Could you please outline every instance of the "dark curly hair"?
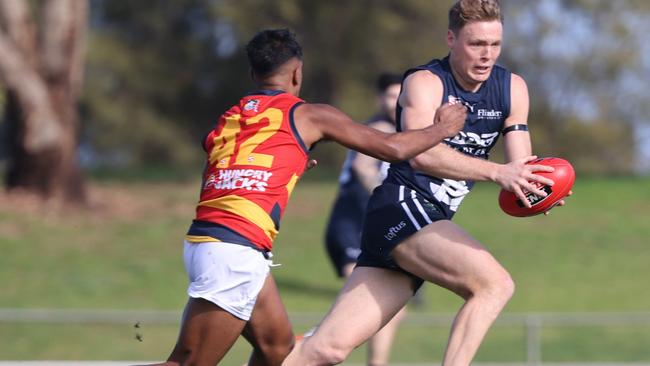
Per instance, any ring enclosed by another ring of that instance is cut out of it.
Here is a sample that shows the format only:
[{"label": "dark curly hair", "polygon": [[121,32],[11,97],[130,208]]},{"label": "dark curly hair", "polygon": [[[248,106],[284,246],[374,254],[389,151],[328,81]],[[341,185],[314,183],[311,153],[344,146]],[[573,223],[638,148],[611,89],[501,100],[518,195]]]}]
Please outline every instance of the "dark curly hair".
[{"label": "dark curly hair", "polygon": [[303,55],[301,46],[296,39],[294,34],[288,29],[269,29],[258,32],[249,42],[246,47],[247,56],[254,75],[261,77],[265,77],[274,73],[279,67],[292,58],[297,58],[302,60]]}]

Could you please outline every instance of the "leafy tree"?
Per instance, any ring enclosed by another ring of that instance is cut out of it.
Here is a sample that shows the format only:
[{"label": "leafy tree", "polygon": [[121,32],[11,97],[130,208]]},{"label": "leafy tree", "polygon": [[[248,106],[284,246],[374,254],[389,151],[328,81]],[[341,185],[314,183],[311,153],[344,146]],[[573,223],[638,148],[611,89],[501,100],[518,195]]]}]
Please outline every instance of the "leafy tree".
[{"label": "leafy tree", "polygon": [[[185,0],[165,1],[91,0],[85,92],[81,97],[82,140],[81,157],[85,164],[101,167],[156,167],[196,170],[200,168],[200,139],[212,126],[219,114],[252,87],[242,46],[256,31],[272,27],[288,27],[296,32],[305,50],[305,81],[302,96],[309,101],[333,103],[360,121],[370,116],[375,110],[374,80],[381,71],[400,71],[446,53],[447,10],[453,1],[390,0],[326,1]],[[648,70],[643,43],[649,7],[645,1],[610,2],[603,0],[551,0],[533,3],[504,0],[506,42],[501,62],[526,78],[531,92],[531,122],[537,153],[544,155],[558,155],[571,159],[581,171],[630,173],[634,166],[634,129],[648,112],[643,93]],[[41,0],[31,13],[25,1],[0,1],[2,29],[0,36],[0,73],[7,91],[5,112],[11,143],[8,182],[13,186],[30,186],[47,195],[65,190],[69,195],[83,197],[83,182],[74,161],[74,148],[79,124],[75,105],[82,79],[83,42],[64,49],[70,54],[70,73],[54,77],[44,57],[45,34],[61,34],[47,30],[55,22],[47,18],[65,4],[87,4],[80,0]],[[344,150],[333,144],[324,144],[315,150],[322,166],[338,169]],[[47,98],[20,104],[26,98],[19,90],[48,90]],[[71,10],[65,13],[82,25],[86,17]],[[52,92],[52,85],[69,85],[69,92]],[[72,115],[69,122],[45,123],[56,119],[33,116],[56,115],[59,122]],[[80,26],[73,33],[78,41],[84,29]],[[19,73],[9,71],[12,65],[19,65]],[[67,96],[64,104],[51,101]],[[66,150],[57,146],[66,140]],[[34,18],[40,20],[39,34]],[[69,45],[62,40],[51,44]]]},{"label": "leafy tree", "polygon": [[83,100],[85,115],[89,125],[84,134],[92,153],[92,164],[101,166],[138,167],[150,166],[171,167],[195,166],[200,150],[199,139],[227,105],[235,101],[233,94],[243,92],[244,88],[237,83],[229,83],[229,76],[243,67],[217,57],[214,46],[216,41],[212,30],[214,26],[208,3],[204,1],[184,0],[169,2],[95,1],[91,3],[95,14],[91,26],[91,45],[88,63],[88,91]]},{"label": "leafy tree", "polygon": [[566,156],[583,172],[602,174],[607,173],[629,174],[639,165],[635,132],[640,124],[646,122],[649,109],[644,92],[649,68],[643,61],[647,51],[645,36],[650,27],[648,20],[650,5],[644,1],[612,1],[599,0],[581,1],[550,0],[536,3],[507,2],[506,59],[528,81],[532,101],[531,116],[534,137],[540,154]]},{"label": "leafy tree", "polygon": [[[84,184],[76,162],[77,133],[79,122],[77,104],[82,85],[85,48],[84,38],[86,26],[87,4],[85,0],[51,0],[35,2],[39,5],[38,11],[32,11],[27,1],[7,1],[0,1],[0,75],[6,91],[4,112],[7,125],[8,157],[6,184],[10,189],[22,189],[40,194],[46,197],[69,202],[83,202],[85,198]],[[35,17],[39,17],[40,27],[36,25]]]}]

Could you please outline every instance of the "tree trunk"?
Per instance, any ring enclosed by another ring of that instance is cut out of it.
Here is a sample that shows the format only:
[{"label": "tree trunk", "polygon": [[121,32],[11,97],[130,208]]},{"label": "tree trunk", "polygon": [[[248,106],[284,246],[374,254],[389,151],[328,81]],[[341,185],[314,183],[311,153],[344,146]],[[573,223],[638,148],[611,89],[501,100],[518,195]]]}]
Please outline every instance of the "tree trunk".
[{"label": "tree trunk", "polygon": [[83,71],[84,39],[87,11],[87,0],[50,0],[43,3],[41,29],[38,38],[25,1],[0,0],[0,12],[3,28],[0,32],[0,74],[7,90],[7,104],[5,108],[5,119],[9,127],[9,162],[6,177],[7,189],[38,193],[44,197],[65,203],[86,203],[85,184],[76,160],[79,120],[77,105]]}]

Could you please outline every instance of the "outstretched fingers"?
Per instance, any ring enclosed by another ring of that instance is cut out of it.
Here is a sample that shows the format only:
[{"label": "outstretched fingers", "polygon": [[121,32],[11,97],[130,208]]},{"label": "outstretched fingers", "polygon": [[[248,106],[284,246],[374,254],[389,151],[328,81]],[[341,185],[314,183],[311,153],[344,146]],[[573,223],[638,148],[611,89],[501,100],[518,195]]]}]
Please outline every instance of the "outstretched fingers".
[{"label": "outstretched fingers", "polygon": [[541,172],[547,172],[549,173],[555,170],[553,167],[544,165],[531,164],[526,166],[530,169],[529,170],[528,180],[531,180],[540,183],[540,184],[552,186],[555,182],[551,179],[534,173]]}]

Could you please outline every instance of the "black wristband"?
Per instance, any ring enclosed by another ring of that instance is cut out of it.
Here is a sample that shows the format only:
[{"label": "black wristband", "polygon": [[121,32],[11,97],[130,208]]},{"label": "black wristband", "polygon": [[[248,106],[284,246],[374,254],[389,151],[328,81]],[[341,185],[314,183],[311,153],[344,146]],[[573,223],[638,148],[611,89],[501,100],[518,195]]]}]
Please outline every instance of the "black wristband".
[{"label": "black wristband", "polygon": [[517,124],[509,126],[502,130],[502,135],[504,135],[510,132],[515,131],[528,131],[528,125],[526,124]]}]

